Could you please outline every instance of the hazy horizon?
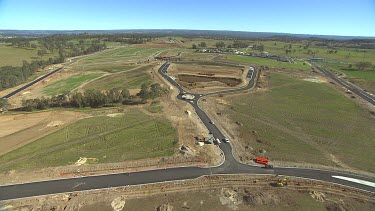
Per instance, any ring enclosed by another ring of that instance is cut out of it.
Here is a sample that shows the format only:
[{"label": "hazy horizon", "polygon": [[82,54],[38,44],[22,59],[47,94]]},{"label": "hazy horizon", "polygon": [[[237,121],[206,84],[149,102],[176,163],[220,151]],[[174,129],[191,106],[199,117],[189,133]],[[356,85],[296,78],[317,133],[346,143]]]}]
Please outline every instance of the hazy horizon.
[{"label": "hazy horizon", "polygon": [[157,2],[144,0],[138,1],[132,0],[124,1],[110,0],[105,2],[84,0],[80,1],[69,0],[61,2],[48,2],[40,0],[29,1],[23,0],[16,1],[0,0],[0,30],[39,30],[62,31],[87,30],[198,30],[258,32],[273,33],[319,35],[340,36],[354,36],[375,37],[375,2],[370,0],[355,1],[351,0],[343,0],[339,2],[331,0],[299,1],[295,0],[285,1],[270,0],[266,2],[260,1],[253,1],[235,0],[230,2],[222,1],[200,1],[194,0],[185,4],[162,0]]}]

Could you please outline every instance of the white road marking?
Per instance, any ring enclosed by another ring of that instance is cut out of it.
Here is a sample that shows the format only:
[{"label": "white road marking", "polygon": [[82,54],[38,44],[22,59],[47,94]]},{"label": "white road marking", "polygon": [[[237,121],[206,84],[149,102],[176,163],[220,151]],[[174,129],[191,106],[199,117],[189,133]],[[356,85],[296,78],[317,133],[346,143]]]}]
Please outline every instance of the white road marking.
[{"label": "white road marking", "polygon": [[363,180],[359,179],[352,178],[348,177],[340,176],[331,176],[334,178],[340,179],[356,183],[361,184],[372,187],[375,187],[375,183],[373,182]]}]

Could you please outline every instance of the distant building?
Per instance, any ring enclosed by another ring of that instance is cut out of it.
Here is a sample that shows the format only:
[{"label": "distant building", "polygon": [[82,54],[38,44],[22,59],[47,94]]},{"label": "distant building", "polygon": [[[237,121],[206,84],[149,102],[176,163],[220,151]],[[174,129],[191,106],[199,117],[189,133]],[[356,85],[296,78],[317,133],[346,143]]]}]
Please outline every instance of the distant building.
[{"label": "distant building", "polygon": [[325,60],[323,58],[319,58],[315,57],[308,60],[314,62],[320,62]]}]

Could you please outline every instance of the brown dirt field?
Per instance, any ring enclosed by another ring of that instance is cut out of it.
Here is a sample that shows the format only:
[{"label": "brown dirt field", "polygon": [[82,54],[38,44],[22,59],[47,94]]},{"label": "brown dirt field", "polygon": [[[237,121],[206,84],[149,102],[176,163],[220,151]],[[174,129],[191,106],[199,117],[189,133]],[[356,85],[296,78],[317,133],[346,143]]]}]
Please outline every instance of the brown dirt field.
[{"label": "brown dirt field", "polygon": [[242,81],[241,79],[235,78],[216,77],[204,76],[188,75],[184,74],[180,74],[179,76],[178,74],[178,80],[185,83],[192,84],[199,83],[203,82],[203,83],[216,81],[219,82],[223,83],[227,86],[232,87],[234,87],[240,84]]},{"label": "brown dirt field", "polygon": [[20,147],[42,137],[58,130],[62,127],[83,118],[83,114],[77,112],[63,111],[48,111],[44,112],[31,113],[17,114],[4,114],[0,115],[0,155]]},{"label": "brown dirt field", "polygon": [[270,186],[279,178],[271,176],[230,175],[226,176],[208,176],[190,180],[169,182],[154,184],[131,186],[97,190],[80,191],[4,201],[0,204],[0,208],[6,208],[16,210],[91,210],[165,210],[255,210],[369,210],[373,210],[375,206],[374,194],[327,183],[293,178],[289,178],[288,186],[280,188]]},{"label": "brown dirt field", "polygon": [[238,78],[242,76],[244,68],[242,67],[236,67],[220,66],[220,64],[214,65],[198,65],[193,63],[189,64],[186,64],[172,63],[168,69],[168,73],[173,76],[176,76],[180,74],[202,75],[220,77],[231,77]]},{"label": "brown dirt field", "polygon": [[206,93],[216,91],[225,90],[236,87],[241,87],[246,85],[247,83],[246,75],[248,70],[243,67],[220,66],[220,64],[214,65],[199,65],[193,62],[190,64],[185,64],[175,63],[171,64],[169,69],[168,74],[176,78],[180,84],[188,90],[192,92],[199,93]]}]

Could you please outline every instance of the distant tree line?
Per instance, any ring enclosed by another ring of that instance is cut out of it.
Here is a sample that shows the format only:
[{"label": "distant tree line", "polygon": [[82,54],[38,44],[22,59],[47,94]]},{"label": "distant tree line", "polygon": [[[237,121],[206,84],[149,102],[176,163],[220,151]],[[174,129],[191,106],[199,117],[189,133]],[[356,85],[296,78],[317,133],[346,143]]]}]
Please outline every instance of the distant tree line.
[{"label": "distant tree line", "polygon": [[[15,38],[5,40],[14,47],[25,48],[40,48],[37,53],[40,58],[49,52],[51,53],[58,52],[58,57],[50,58],[47,60],[34,60],[30,62],[24,61],[23,62],[22,66],[4,66],[0,67],[0,90],[16,86],[24,82],[33,74],[38,70],[52,64],[56,64],[65,62],[66,58],[89,54],[102,50],[106,48],[106,44],[98,39],[91,39],[88,44],[84,39],[79,39],[78,45],[69,40],[86,37],[88,35],[52,35],[50,36],[42,37],[37,39]],[[36,46],[35,42],[36,42],[40,45]]]},{"label": "distant tree line", "polygon": [[97,108],[107,106],[112,106],[116,104],[121,103],[125,105],[131,105],[142,104],[146,103],[148,99],[154,99],[163,94],[167,92],[167,90],[162,88],[159,83],[153,84],[143,84],[140,92],[138,95],[132,96],[126,88],[120,89],[112,89],[108,91],[103,92],[98,90],[91,89],[83,92],[66,93],[50,97],[44,97],[40,98],[23,100],[21,110],[29,111],[36,110],[43,110],[49,108],[56,107],[75,108],[79,108],[88,107]]}]

